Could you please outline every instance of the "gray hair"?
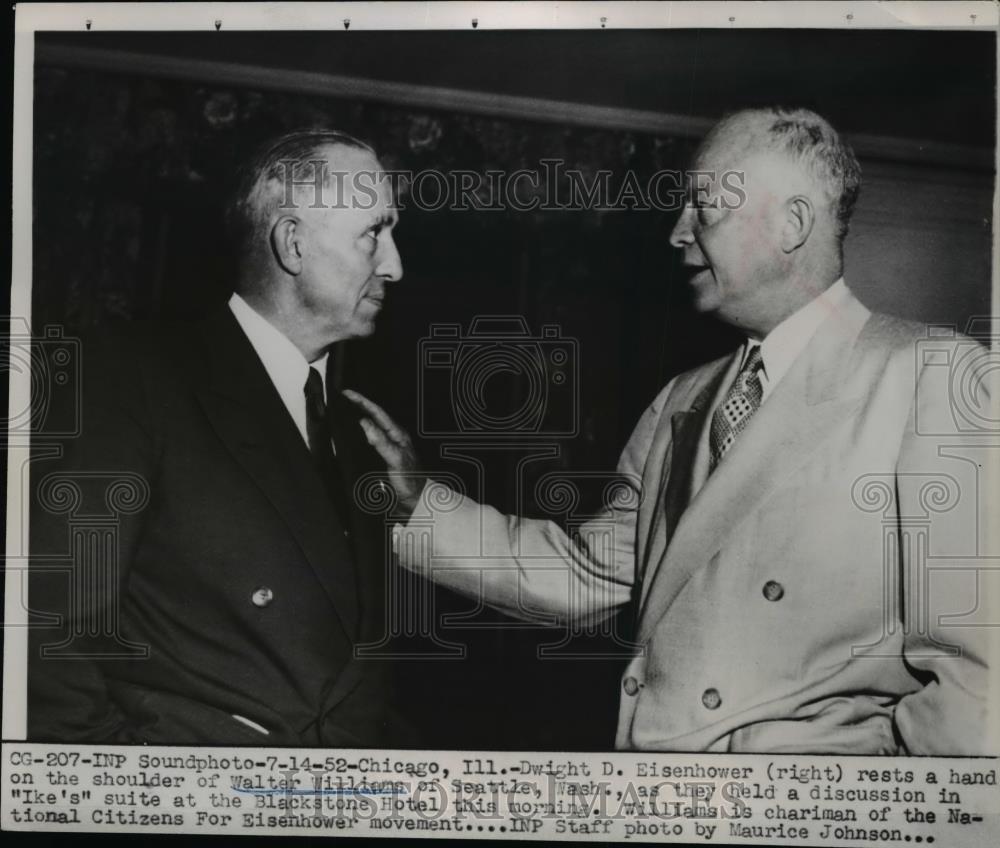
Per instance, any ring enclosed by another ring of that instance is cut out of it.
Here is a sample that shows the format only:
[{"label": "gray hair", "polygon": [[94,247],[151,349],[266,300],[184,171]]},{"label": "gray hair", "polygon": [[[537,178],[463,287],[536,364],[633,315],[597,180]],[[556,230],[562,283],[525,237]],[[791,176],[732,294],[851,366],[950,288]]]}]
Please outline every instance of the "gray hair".
[{"label": "gray hair", "polygon": [[235,190],[231,196],[225,212],[227,225],[234,248],[243,256],[249,254],[266,239],[268,223],[274,210],[283,199],[289,182],[306,183],[316,180],[316,167],[323,168],[321,185],[327,184],[329,175],[324,149],[334,145],[376,153],[371,146],[348,134],[336,130],[310,129],[288,133],[260,147],[238,170]]},{"label": "gray hair", "polygon": [[755,127],[747,133],[741,133],[741,142],[748,149],[768,149],[777,150],[804,164],[828,194],[835,217],[837,239],[841,245],[848,232],[850,220],[861,186],[861,168],[853,151],[827,120],[809,109],[776,106],[768,108],[746,110],[727,115],[710,133],[710,139],[751,119]]}]

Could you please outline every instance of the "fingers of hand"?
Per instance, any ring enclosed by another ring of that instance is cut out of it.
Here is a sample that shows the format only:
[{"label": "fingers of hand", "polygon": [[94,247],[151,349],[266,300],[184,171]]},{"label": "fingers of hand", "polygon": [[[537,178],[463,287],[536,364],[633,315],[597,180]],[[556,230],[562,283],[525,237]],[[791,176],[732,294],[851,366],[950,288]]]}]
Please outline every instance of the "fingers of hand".
[{"label": "fingers of hand", "polygon": [[372,403],[366,396],[356,390],[346,388],[341,390],[343,395],[354,402],[364,405]]},{"label": "fingers of hand", "polygon": [[376,424],[394,441],[398,441],[401,433],[400,429],[394,421],[380,406],[356,391],[344,389],[343,395],[364,409]]},{"label": "fingers of hand", "polygon": [[359,422],[369,444],[373,446],[375,445],[378,438],[379,432],[375,424],[370,419],[364,418],[360,418]]},{"label": "fingers of hand", "polygon": [[385,442],[398,443],[393,435],[383,424],[373,417],[364,417],[359,419],[359,423],[366,435],[370,444],[375,445],[375,439]]},{"label": "fingers of hand", "polygon": [[372,407],[377,406],[365,396],[355,390],[347,389],[342,389],[342,395],[357,405],[365,409],[365,411],[371,411]]},{"label": "fingers of hand", "polygon": [[399,453],[399,448],[387,436],[380,427],[369,419],[360,419],[360,423],[369,444],[374,447],[386,460],[390,454],[395,458]]},{"label": "fingers of hand", "polygon": [[387,431],[395,424],[385,411],[378,405],[363,395],[353,390],[345,389],[341,393],[354,403],[362,408],[370,417],[373,422],[383,430]]}]

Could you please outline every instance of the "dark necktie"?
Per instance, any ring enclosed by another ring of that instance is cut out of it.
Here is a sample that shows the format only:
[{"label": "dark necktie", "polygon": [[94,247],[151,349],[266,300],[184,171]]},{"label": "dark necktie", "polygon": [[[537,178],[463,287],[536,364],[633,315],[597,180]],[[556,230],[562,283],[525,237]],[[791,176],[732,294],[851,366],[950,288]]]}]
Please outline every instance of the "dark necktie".
[{"label": "dark necktie", "polygon": [[345,481],[338,461],[332,447],[332,435],[327,405],[325,401],[322,378],[315,368],[310,367],[309,374],[305,387],[307,435],[310,449],[331,499],[346,529],[350,531],[350,504]]},{"label": "dark necktie", "polygon": [[763,391],[760,375],[763,365],[761,348],[758,344],[752,350],[729,390],[726,396],[713,415],[710,434],[711,466],[713,470],[732,446],[761,404]]}]

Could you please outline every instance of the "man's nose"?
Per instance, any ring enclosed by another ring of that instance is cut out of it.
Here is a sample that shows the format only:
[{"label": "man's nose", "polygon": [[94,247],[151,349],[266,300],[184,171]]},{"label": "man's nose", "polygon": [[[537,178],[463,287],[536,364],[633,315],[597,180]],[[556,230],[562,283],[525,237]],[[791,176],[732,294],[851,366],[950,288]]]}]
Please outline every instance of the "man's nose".
[{"label": "man's nose", "polygon": [[681,248],[694,242],[694,237],[692,225],[694,210],[690,205],[685,205],[673,229],[669,238],[670,244],[676,248]]},{"label": "man's nose", "polygon": [[403,268],[400,254],[390,233],[384,240],[380,249],[379,263],[376,269],[376,275],[394,283],[403,277]]}]

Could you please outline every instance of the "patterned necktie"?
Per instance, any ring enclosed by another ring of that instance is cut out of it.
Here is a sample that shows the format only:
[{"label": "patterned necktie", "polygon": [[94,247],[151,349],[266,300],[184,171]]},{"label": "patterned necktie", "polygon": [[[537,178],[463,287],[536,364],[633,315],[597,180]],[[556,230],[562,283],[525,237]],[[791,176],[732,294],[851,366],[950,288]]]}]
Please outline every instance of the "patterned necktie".
[{"label": "patterned necktie", "polygon": [[310,367],[306,384],[304,388],[306,403],[306,419],[309,448],[315,460],[335,508],[343,521],[346,529],[350,529],[350,508],[346,487],[340,465],[332,448],[332,436],[327,406],[325,402],[322,377],[315,368]]},{"label": "patterned necktie", "polygon": [[724,399],[713,415],[710,432],[711,466],[713,470],[736,441],[738,434],[742,431],[761,404],[763,391],[760,375],[763,365],[761,348],[758,344],[751,352]]}]

